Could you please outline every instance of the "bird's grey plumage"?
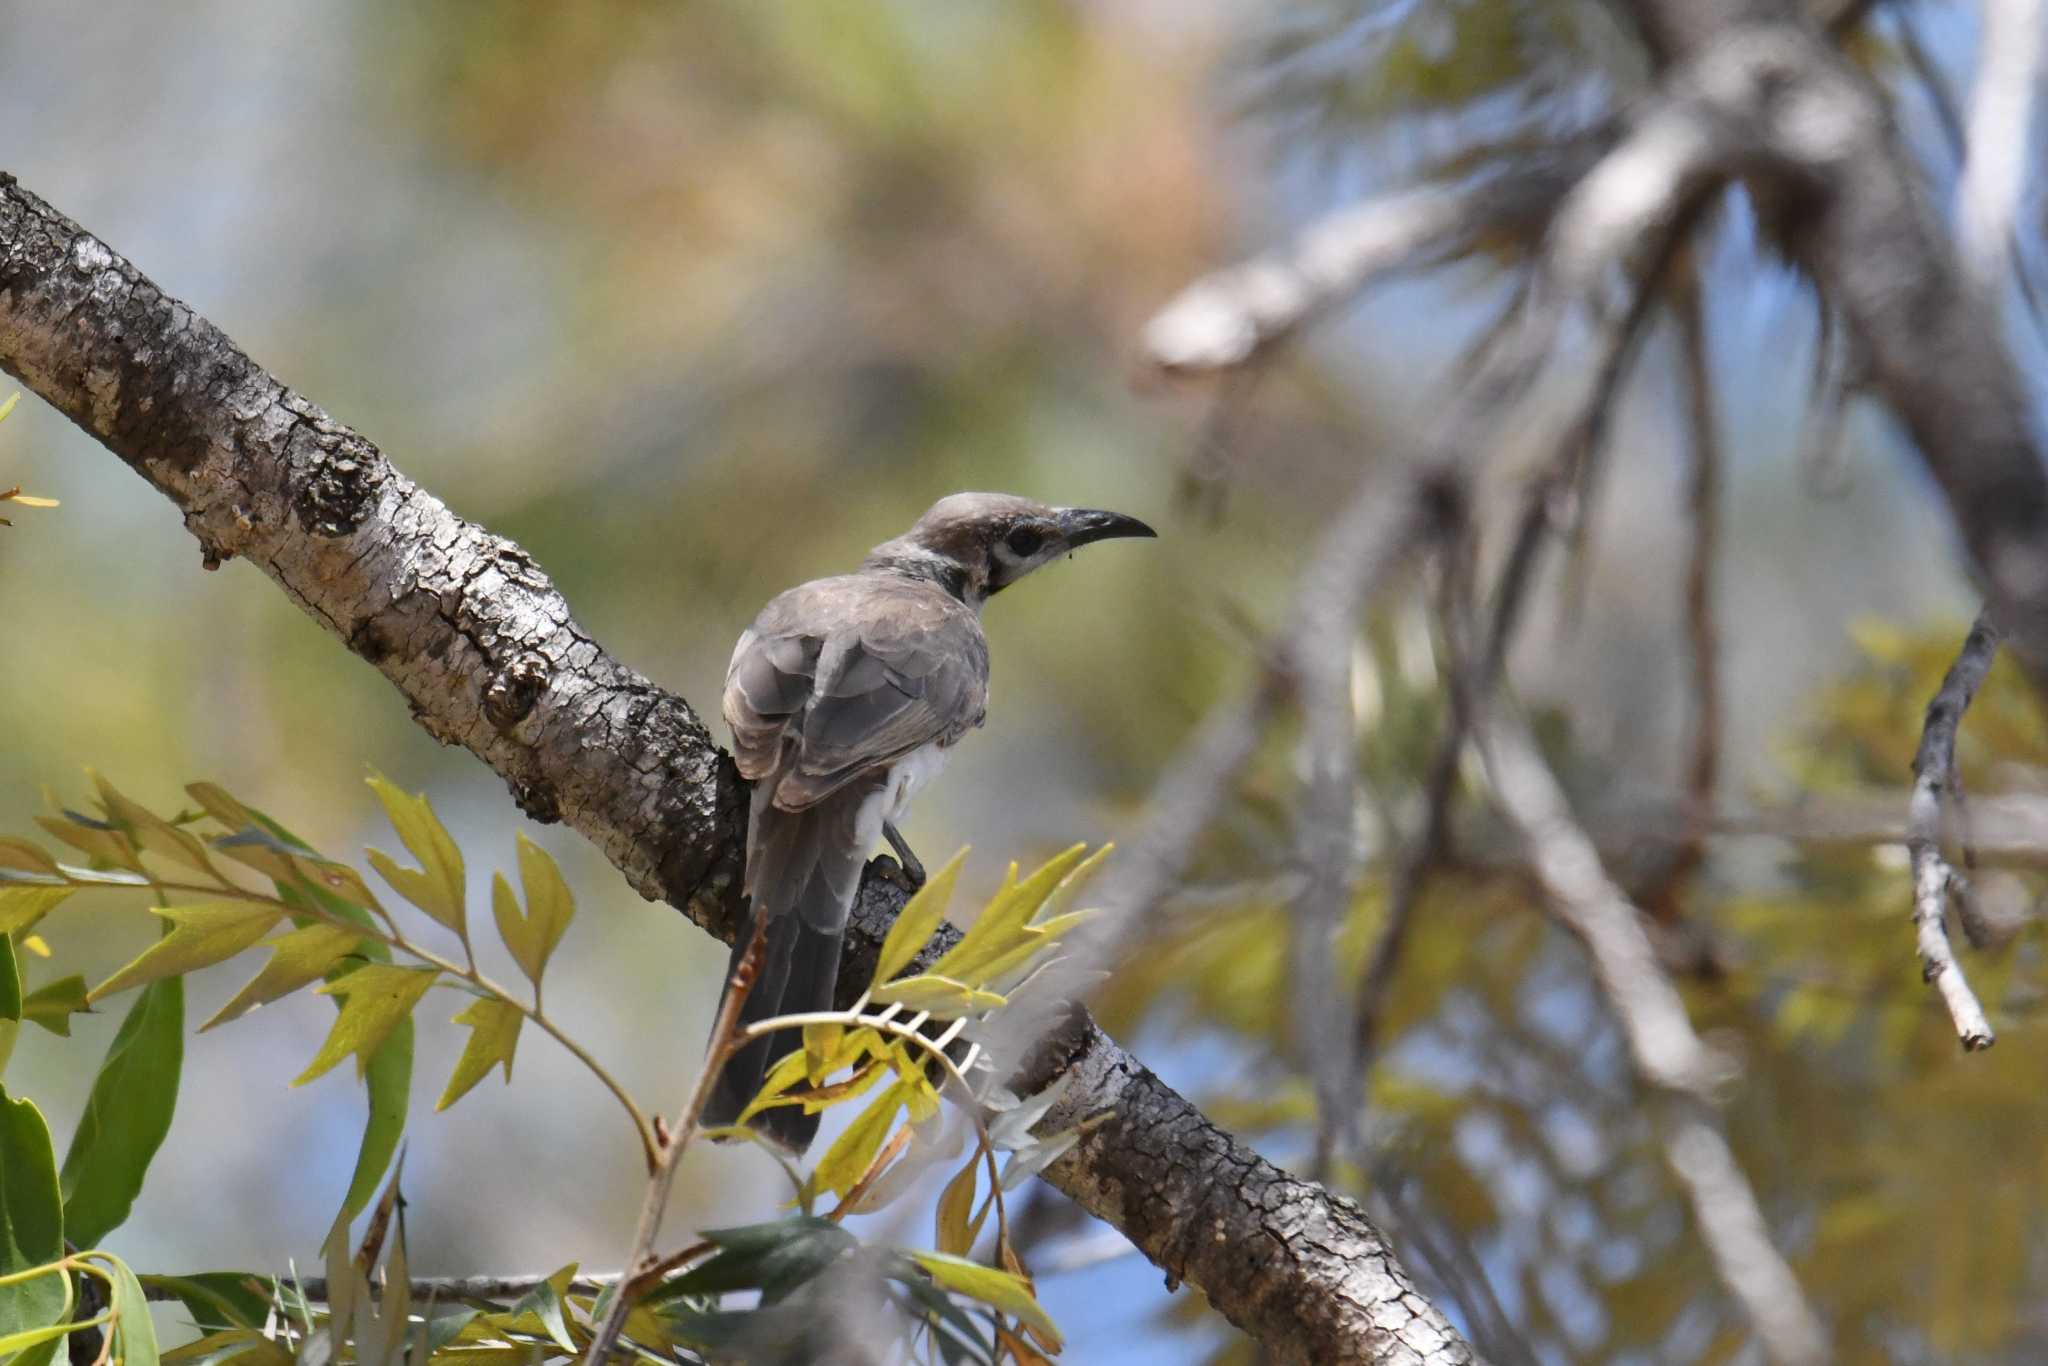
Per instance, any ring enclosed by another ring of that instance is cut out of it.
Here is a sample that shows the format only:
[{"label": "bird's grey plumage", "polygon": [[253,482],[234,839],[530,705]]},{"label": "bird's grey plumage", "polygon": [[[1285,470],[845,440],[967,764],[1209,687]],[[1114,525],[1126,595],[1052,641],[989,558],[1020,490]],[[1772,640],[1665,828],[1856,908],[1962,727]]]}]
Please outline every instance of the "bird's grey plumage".
[{"label": "bird's grey plumage", "polygon": [[[750,920],[736,943],[735,964],[751,937],[754,918],[765,922],[763,961],[740,1015],[741,1023],[831,1008],[844,924],[867,854],[954,743],[985,719],[990,661],[978,614],[987,597],[1079,545],[1114,536],[1153,535],[1143,524],[1120,514],[1050,507],[1010,495],[976,493],[942,498],[907,534],[876,547],[857,573],[812,581],[775,597],[740,639],[729,667],[723,705],[740,774],[753,784],[745,879]],[[774,1057],[799,1044],[793,1036],[765,1036],[735,1053],[723,1067],[702,1118],[710,1126],[732,1124],[756,1094]],[[764,1110],[749,1123],[797,1152],[807,1146],[818,1122],[792,1106]]]}]

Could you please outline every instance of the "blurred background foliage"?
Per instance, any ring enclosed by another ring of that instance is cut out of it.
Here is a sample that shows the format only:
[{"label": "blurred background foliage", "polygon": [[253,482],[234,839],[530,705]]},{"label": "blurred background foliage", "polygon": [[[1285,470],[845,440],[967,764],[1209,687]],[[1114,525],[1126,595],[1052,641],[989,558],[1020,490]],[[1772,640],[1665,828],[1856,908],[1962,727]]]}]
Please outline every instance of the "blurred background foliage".
[{"label": "blurred background foliage", "polygon": [[[1431,167],[1514,154],[1597,125],[1642,80],[1643,58],[1603,3],[1131,0],[861,4],[198,1],[181,7],[0,0],[0,109],[9,172],[104,237],[455,506],[533,550],[609,649],[712,709],[732,639],[774,590],[848,565],[946,490],[993,487],[1144,515],[1163,539],[1062,568],[991,611],[997,706],[907,831],[928,858],[971,841],[970,903],[1016,858],[1129,829],[1155,776],[1209,705],[1240,685],[1330,502],[1431,418],[1454,358],[1512,288],[1495,255],[1381,291],[1260,371],[1213,388],[1160,388],[1134,362],[1138,328],[1183,283],[1333,206]],[[0,432],[0,478],[64,500],[0,535],[7,626],[0,640],[0,829],[24,829],[48,786],[75,800],[88,763],[165,810],[188,779],[216,777],[332,849],[370,838],[365,766],[430,793],[466,849],[504,865],[520,828],[560,856],[586,910],[555,967],[554,1008],[641,1095],[679,1097],[695,1065],[725,953],[671,911],[642,903],[573,836],[525,824],[490,775],[421,734],[393,694],[242,563],[202,576],[196,548],[157,497],[32,398]],[[2036,877],[1992,869],[2012,932],[1966,962],[2003,1040],[1966,1059],[1913,968],[1902,855],[1746,837],[1717,841],[1674,902],[1710,952],[1688,1001],[1744,1060],[1727,1117],[1775,1233],[1851,1360],[2033,1360],[2048,1344]],[[1739,1360],[1743,1335],[1661,1165],[1617,1035],[1594,1001],[1580,952],[1547,926],[1500,830],[1467,801],[1454,866],[1431,882],[1389,1010],[1371,1097],[1376,1169],[1348,1173],[1466,1325],[1507,1325],[1544,1360]],[[1731,208],[1701,258],[1730,465],[1720,566],[1727,805],[1904,789],[1922,707],[1973,609],[1940,508],[1883,420],[1852,409],[1846,489],[1812,496],[1795,459],[1815,338],[1811,301]],[[1640,813],[1672,803],[1683,750],[1679,399],[1669,335],[1656,331],[1623,401],[1576,611],[1545,590],[1512,668],[1577,796],[1623,870],[1659,839]],[[1282,1006],[1293,749],[1283,734],[1213,837],[1159,944],[1103,988],[1104,1018],[1166,1076],[1281,1161],[1306,1158],[1308,1095]],[[332,1012],[287,1004],[188,1049],[187,1098],[119,1250],[141,1269],[284,1265],[317,1247],[354,1157],[358,1095],[344,1076],[285,1093]],[[415,1125],[407,1173],[416,1271],[534,1271],[617,1256],[641,1188],[630,1144],[588,1120],[603,1098],[564,1058],[530,1048],[515,1082]],[[1421,593],[1375,620],[1356,670],[1371,865],[1341,951],[1354,972],[1380,914],[1389,831],[1411,829],[1442,700]],[[1036,1210],[1042,1292],[1081,1361],[1245,1356],[1243,1344],[1048,1200]],[[2047,744],[2033,699],[2002,671],[1963,730],[1976,791],[2035,784]],[[696,1228],[765,1218],[777,1177],[754,1153],[693,1154],[671,1217]],[[8,1074],[67,1134],[114,1019],[100,1014],[67,1043],[27,1033]],[[142,916],[86,908],[45,924],[57,952],[95,976],[148,942]],[[1923,5],[1925,37],[1944,69],[1966,76],[1976,33],[1966,7]],[[1952,172],[1925,96],[1901,87],[1899,114],[1941,194]],[[460,1031],[424,1028],[417,1114],[456,1057]],[[1513,508],[1531,450],[1495,462],[1489,525]],[[234,990],[233,971],[194,983],[203,1012]]]}]

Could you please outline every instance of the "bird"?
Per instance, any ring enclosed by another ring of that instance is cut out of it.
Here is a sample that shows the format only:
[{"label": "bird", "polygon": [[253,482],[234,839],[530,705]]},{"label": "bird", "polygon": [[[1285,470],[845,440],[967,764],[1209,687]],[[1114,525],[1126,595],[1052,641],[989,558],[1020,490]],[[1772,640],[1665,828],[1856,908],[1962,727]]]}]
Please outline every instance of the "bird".
[{"label": "bird", "polygon": [[[773,598],[737,640],[721,702],[740,776],[752,785],[743,882],[746,912],[726,980],[726,993],[759,923],[764,944],[737,1028],[777,1016],[831,1010],[846,921],[869,853],[882,838],[894,849],[907,882],[921,886],[925,873],[898,828],[913,797],[939,771],[955,743],[985,722],[989,692],[989,652],[979,615],[988,599],[1062,556],[1096,541],[1157,534],[1135,517],[1103,510],[1052,506],[1009,494],[964,491],[938,499],[906,533],[875,546],[854,573],[808,581]],[[773,1061],[801,1044],[793,1030],[768,1033],[730,1053],[713,1081],[700,1117],[706,1128],[733,1126],[758,1092]],[[755,1113],[748,1127],[798,1157],[814,1138],[819,1118],[794,1105]]]}]

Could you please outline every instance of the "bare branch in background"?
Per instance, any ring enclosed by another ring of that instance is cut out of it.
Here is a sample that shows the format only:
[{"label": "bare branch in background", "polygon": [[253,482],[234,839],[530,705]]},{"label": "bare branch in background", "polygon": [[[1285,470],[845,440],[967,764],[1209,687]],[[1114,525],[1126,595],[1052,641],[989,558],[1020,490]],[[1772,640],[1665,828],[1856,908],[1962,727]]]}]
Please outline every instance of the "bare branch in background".
[{"label": "bare branch in background", "polygon": [[1683,617],[1689,660],[1687,756],[1682,771],[1688,818],[1687,833],[1661,881],[1670,890],[1696,870],[1705,857],[1706,823],[1713,810],[1718,775],[1721,722],[1718,629],[1714,610],[1713,577],[1719,538],[1719,500],[1722,454],[1703,298],[1696,275],[1687,275],[1678,286],[1675,303],[1687,412],[1687,467],[1686,511],[1690,534],[1682,593]]},{"label": "bare branch in background", "polygon": [[1187,287],[1152,319],[1144,331],[1144,349],[1153,363],[1169,371],[1190,373],[1236,367],[1391,272],[1435,265],[1459,256],[1488,234],[1541,223],[1585,169],[1581,156],[1565,155],[1512,174],[1484,175],[1462,183],[1428,185],[1336,211],[1306,228],[1291,245],[1208,276]]},{"label": "bare branch in background", "polygon": [[1478,715],[1479,741],[1500,805],[1521,834],[1552,911],[1587,947],[1601,991],[1620,1023],[1639,1077],[1674,1103],[1692,1107],[1694,1115],[1667,1140],[1666,1159],[1689,1197],[1700,1234],[1707,1243],[1724,1284],[1740,1304],[1774,1361],[1802,1366],[1826,1360],[1826,1336],[1788,1264],[1772,1244],[1756,1198],[1715,1125],[1698,1115],[1709,1113],[1714,1089],[1733,1073],[1728,1062],[1699,1039],[1643,928],[1643,915],[1608,877],[1596,848],[1571,815],[1568,801],[1524,725],[1497,706]]},{"label": "bare branch in background", "polygon": [[1745,1309],[1772,1358],[1783,1366],[1826,1362],[1831,1356],[1824,1328],[1807,1302],[1788,1264],[1773,1244],[1754,1193],[1733,1154],[1716,1116],[1701,1103],[1678,1101],[1670,1109],[1664,1143],[1666,1163],[1685,1190],[1703,1241],[1707,1245],[1719,1277]]},{"label": "bare branch in background", "polygon": [[1979,617],[1929,705],[1914,762],[1915,781],[1908,809],[1908,846],[1913,876],[1913,916],[1923,977],[1940,992],[1965,1050],[1988,1049],[1995,1041],[1995,1033],[1955,959],[1945,926],[1951,893],[1957,890],[1960,879],[1942,854],[1944,796],[1955,789],[1957,734],[1961,720],[1996,657],[2001,635],[1987,612]]},{"label": "bare branch in background", "polygon": [[1882,396],[1906,428],[1944,495],[2011,645],[2033,679],[2048,679],[2048,477],[2027,391],[1995,319],[1965,282],[1955,250],[1926,199],[1879,92],[1805,23],[1800,6],[1783,0],[1636,0],[1632,7],[1656,55],[1700,102],[1745,129],[1767,155],[1755,178],[1798,209],[1766,218],[1766,228],[1840,310],[1868,367],[1871,391]]},{"label": "bare branch in background", "polygon": [[1483,705],[1502,672],[1527,598],[1537,556],[1554,519],[1555,505],[1579,481],[1605,443],[1624,378],[1640,348],[1658,297],[1656,287],[1695,216],[1681,212],[1650,245],[1637,277],[1629,308],[1603,335],[1593,383],[1578,414],[1567,426],[1550,461],[1526,493],[1516,532],[1498,578],[1483,646],[1475,662],[1467,634],[1471,565],[1460,558],[1447,560],[1440,612],[1449,659],[1445,674],[1449,700],[1445,722],[1424,783],[1422,828],[1402,850],[1390,884],[1384,921],[1362,973],[1352,1012],[1353,1057],[1345,1114],[1354,1134],[1376,1048],[1378,1027],[1422,887],[1448,844],[1450,804],[1474,705]]},{"label": "bare branch in background", "polygon": [[[1929,100],[1947,147],[1959,169],[1967,159],[1968,141],[1956,96],[1921,35],[1914,5],[1898,5],[1891,7],[1900,50]],[[2011,272],[2036,327],[2048,335],[2048,314],[2020,246],[2018,230],[2008,234],[2005,245]]]},{"label": "bare branch in background", "polygon": [[1864,386],[1861,367],[1854,355],[1852,341],[1844,335],[1836,311],[1824,297],[1816,300],[1817,329],[1813,371],[1800,439],[1799,460],[1802,476],[1809,492],[1820,497],[1834,497],[1846,492],[1849,485],[1846,435],[1849,400]]},{"label": "bare branch in background", "polygon": [[2048,27],[2048,0],[1985,0],[1977,77],[1972,90],[1967,129],[1967,149],[1957,190],[1957,234],[1965,277],[1989,307],[1995,304],[2005,265],[2011,256],[2028,177],[2036,98],[2042,74],[2044,27]]},{"label": "bare branch in background", "polygon": [[1607,875],[1595,846],[1573,818],[1565,795],[1524,725],[1496,705],[1479,713],[1475,729],[1499,803],[1523,837],[1535,872],[1559,920],[1587,946],[1601,990],[1615,1010],[1639,1074],[1653,1087],[1711,1099],[1714,1089],[1732,1076],[1729,1061],[1708,1048],[1695,1033],[1675,988],[1662,970],[1636,908]]}]

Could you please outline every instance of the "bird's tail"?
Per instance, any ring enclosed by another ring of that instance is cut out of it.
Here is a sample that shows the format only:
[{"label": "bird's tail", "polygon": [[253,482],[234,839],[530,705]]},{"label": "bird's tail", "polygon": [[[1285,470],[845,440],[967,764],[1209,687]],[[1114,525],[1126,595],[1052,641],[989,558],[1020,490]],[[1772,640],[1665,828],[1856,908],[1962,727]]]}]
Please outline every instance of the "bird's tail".
[{"label": "bird's tail", "polygon": [[[783,812],[757,795],[749,831],[746,881],[750,893],[748,917],[735,944],[732,967],[737,967],[758,921],[765,923],[764,948],[753,985],[738,1014],[741,1027],[775,1016],[831,1010],[847,913],[857,889],[865,851],[855,826],[862,792],[842,791],[801,812]],[[801,1044],[800,1031],[787,1030],[760,1037],[732,1054],[721,1069],[700,1118],[707,1128],[733,1124],[758,1092],[772,1063]],[[800,1106],[777,1106],[757,1112],[747,1123],[758,1132],[797,1154],[807,1148],[818,1127],[818,1116],[805,1114]]]}]

